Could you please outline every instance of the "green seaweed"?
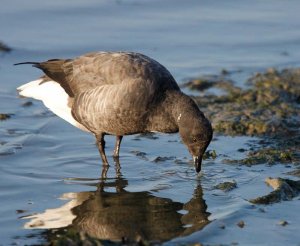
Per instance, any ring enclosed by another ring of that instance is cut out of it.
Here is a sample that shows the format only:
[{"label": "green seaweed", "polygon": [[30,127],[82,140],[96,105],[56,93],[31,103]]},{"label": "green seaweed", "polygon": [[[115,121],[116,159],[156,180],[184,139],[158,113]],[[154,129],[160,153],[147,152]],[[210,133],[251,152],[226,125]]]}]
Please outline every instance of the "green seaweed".
[{"label": "green seaweed", "polygon": [[230,191],[236,188],[237,188],[237,183],[234,181],[231,182],[227,181],[228,182],[224,182],[219,184],[214,187],[215,189],[219,189],[222,190],[226,192]]},{"label": "green seaweed", "polygon": [[274,69],[270,69],[265,73],[259,73],[248,79],[247,82],[251,88],[243,89],[237,87],[229,80],[224,81],[221,77],[218,81],[214,80],[212,81],[197,79],[188,82],[189,88],[197,88],[198,84],[202,85],[200,90],[217,86],[222,88],[228,93],[225,95],[206,95],[194,97],[199,106],[205,113],[212,122],[215,132],[227,135],[274,136],[283,136],[287,134],[291,135],[295,133],[299,134],[300,122],[300,69],[286,69],[279,72]]},{"label": "green seaweed", "polygon": [[244,159],[225,159],[224,158],[223,163],[230,164],[238,164],[250,166],[259,164],[263,164],[268,163],[268,164],[283,163],[283,164],[290,163],[298,161],[298,157],[294,156],[293,151],[289,150],[284,150],[273,148],[268,147],[253,151],[250,151]]},{"label": "green seaweed", "polygon": [[235,86],[232,81],[223,79],[225,75],[215,76],[210,79],[206,77],[189,81],[186,86],[202,91],[212,87],[223,88],[226,94],[218,95],[213,95],[206,93],[193,97],[200,108],[210,120],[214,129],[214,133],[218,134],[234,136],[241,135],[262,137],[270,140],[271,144],[262,147],[258,150],[249,152],[246,158],[239,160],[224,160],[225,163],[234,164],[253,165],[267,163],[271,164],[278,163],[299,163],[300,155],[300,68],[286,69],[279,71],[275,69],[269,69],[264,73],[258,73],[251,77],[247,81],[248,87],[244,89]]},{"label": "green seaweed", "polygon": [[11,116],[11,114],[8,114],[0,113],[0,120],[6,120],[10,118]]},{"label": "green seaweed", "polygon": [[216,150],[208,150],[208,152],[207,150],[203,156],[204,161],[205,160],[210,159],[216,159],[217,157],[217,155]]}]

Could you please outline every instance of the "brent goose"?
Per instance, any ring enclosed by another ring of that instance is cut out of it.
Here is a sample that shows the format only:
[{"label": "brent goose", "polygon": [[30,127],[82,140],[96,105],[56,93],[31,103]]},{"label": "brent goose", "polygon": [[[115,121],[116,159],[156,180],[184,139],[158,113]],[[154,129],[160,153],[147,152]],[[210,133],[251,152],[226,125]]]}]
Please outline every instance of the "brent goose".
[{"label": "brent goose", "polygon": [[14,65],[31,64],[44,72],[43,76],[36,80],[25,84],[17,88],[19,95],[36,99],[43,101],[44,105],[57,115],[78,128],[93,133],[96,138],[99,151],[104,165],[108,165],[105,153],[105,145],[104,136],[108,134],[117,136],[113,156],[118,159],[122,137],[126,135],[151,132],[174,133],[178,132],[193,157],[195,168],[198,173],[201,169],[201,163],[203,155],[212,138],[213,131],[210,123],[199,109],[193,100],[182,92],[170,72],[158,62],[142,54],[130,52],[92,52],[73,59],[54,59],[43,62],[25,62]]}]

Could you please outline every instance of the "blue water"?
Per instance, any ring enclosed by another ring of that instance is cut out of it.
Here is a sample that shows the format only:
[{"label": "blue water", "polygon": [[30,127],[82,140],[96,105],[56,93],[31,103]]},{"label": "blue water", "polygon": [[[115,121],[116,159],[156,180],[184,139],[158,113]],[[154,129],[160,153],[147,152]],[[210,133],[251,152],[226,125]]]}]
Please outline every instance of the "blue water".
[{"label": "blue water", "polygon": [[[285,1],[232,1],[184,1],[174,0],[160,1],[156,0],[142,1],[74,1],[2,0],[0,11],[0,39],[14,50],[0,56],[0,112],[14,114],[10,120],[0,122],[0,244],[6,245],[16,243],[20,245],[40,243],[45,239],[44,232],[47,228],[73,226],[72,220],[83,215],[71,209],[77,207],[85,211],[85,204],[94,204],[101,217],[101,209],[89,198],[96,195],[101,179],[101,164],[93,137],[74,128],[49,112],[41,103],[34,101],[30,108],[21,105],[28,100],[16,98],[16,87],[39,76],[41,72],[29,66],[13,67],[13,63],[25,61],[40,61],[53,58],[68,58],[96,50],[125,50],[141,52],[156,59],[168,68],[179,83],[194,76],[219,73],[223,69],[232,72],[231,76],[241,87],[246,77],[258,71],[263,71],[269,67],[294,67],[300,65],[300,14],[300,2],[295,0]],[[167,135],[157,134],[155,139],[134,136],[126,137],[121,147],[121,182],[126,183],[121,187],[128,192],[124,200],[115,195],[118,181],[111,156],[109,160],[113,166],[108,170],[108,179],[104,185],[106,194],[100,198],[120,202],[121,209],[126,200],[141,197],[141,201],[155,201],[166,204],[171,217],[174,233],[168,234],[166,242],[197,242],[217,244],[231,244],[236,242],[242,245],[295,245],[300,241],[298,224],[300,219],[296,211],[299,207],[299,199],[266,207],[266,213],[261,213],[258,208],[252,206],[246,200],[271,191],[264,183],[264,179],[269,176],[276,177],[291,169],[281,165],[271,167],[263,165],[249,168],[222,164],[222,158],[241,158],[246,154],[236,151],[242,147],[247,147],[254,139],[243,137],[219,137],[211,143],[209,149],[215,149],[218,154],[218,159],[205,161],[201,178],[195,175],[188,152],[181,143],[178,135]],[[215,184],[233,180],[237,182],[239,188],[227,193],[214,189]],[[188,221],[182,214],[203,215],[204,221],[203,229],[197,226],[197,220]],[[108,154],[113,150],[114,138],[107,137]],[[153,207],[137,210],[136,215],[147,212],[151,218]],[[148,222],[147,226],[162,230],[164,224]],[[109,223],[103,224],[99,218],[99,226],[117,232]],[[289,226],[283,227],[276,225],[281,219],[289,221]],[[154,163],[157,156],[168,157],[166,161]],[[235,224],[244,219],[246,226],[242,229]],[[53,211],[63,211],[58,220]],[[145,157],[136,155],[136,151],[145,152]],[[185,204],[195,204],[188,210]],[[40,222],[34,224],[34,215]],[[202,189],[203,195],[196,195]],[[196,209],[201,205],[203,210]],[[224,224],[225,230],[219,227]],[[194,230],[183,230],[190,227]]]}]

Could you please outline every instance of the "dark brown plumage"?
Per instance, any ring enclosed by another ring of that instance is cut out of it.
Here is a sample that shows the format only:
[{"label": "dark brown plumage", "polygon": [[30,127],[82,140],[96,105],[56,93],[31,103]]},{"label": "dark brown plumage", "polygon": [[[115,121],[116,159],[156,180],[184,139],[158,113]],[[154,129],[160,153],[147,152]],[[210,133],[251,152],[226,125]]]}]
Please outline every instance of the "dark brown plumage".
[{"label": "dark brown plumage", "polygon": [[[212,129],[209,122],[191,98],[181,92],[175,80],[166,68],[156,61],[142,54],[125,52],[95,52],[72,59],[63,60],[57,59],[39,63],[31,63],[36,67],[42,70],[45,74],[38,82],[39,86],[43,84],[58,83],[64,90],[68,98],[68,106],[71,110],[72,117],[84,128],[93,133],[96,137],[99,150],[104,164],[108,164],[105,153],[104,135],[108,134],[118,136],[113,156],[118,157],[121,140],[124,135],[157,131],[157,132],[172,133],[179,132],[184,142],[193,156],[197,172],[200,172],[202,156],[212,138]],[[26,93],[24,88],[33,87],[24,85],[20,89],[20,95],[30,96],[30,93]],[[49,101],[35,97],[43,101],[52,110]]]}]

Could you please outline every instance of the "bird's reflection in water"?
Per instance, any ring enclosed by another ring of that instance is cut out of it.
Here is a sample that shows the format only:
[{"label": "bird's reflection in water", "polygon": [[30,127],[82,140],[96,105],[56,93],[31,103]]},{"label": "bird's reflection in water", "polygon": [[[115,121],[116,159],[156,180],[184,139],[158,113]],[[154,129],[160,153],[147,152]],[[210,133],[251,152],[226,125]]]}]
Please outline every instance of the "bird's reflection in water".
[{"label": "bird's reflection in water", "polygon": [[[158,197],[147,191],[139,192],[129,192],[124,189],[128,185],[128,181],[122,177],[119,169],[117,167],[117,177],[114,179],[105,179],[107,170],[104,170],[102,180],[97,185],[97,191],[74,193],[66,197],[72,197],[71,201],[60,208],[56,209],[48,209],[44,213],[30,216],[31,220],[24,225],[28,228],[71,228],[86,233],[90,236],[100,239],[119,240],[126,238],[129,240],[135,240],[166,241],[181,236],[188,235],[196,231],[200,230],[209,223],[208,216],[207,207],[203,198],[201,185],[199,185],[195,188],[193,196],[186,204],[173,201],[170,199]],[[112,186],[115,191],[111,191]]]}]

